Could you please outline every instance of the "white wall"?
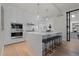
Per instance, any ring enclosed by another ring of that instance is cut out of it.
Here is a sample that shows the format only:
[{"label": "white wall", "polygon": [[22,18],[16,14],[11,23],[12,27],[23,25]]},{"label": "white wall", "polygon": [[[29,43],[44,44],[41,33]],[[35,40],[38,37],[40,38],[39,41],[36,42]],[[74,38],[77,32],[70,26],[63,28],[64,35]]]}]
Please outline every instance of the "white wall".
[{"label": "white wall", "polygon": [[[4,43],[7,44],[13,43],[17,42],[24,41],[24,35],[23,38],[16,39],[12,39],[11,36],[11,23],[20,23],[24,25],[22,26],[25,26],[25,20],[24,22],[25,19],[23,17],[23,11],[16,6],[9,4],[3,4],[4,12],[4,21],[5,19],[4,24],[4,30],[5,28],[4,32],[5,38]],[[23,28],[24,28],[25,27],[23,27]],[[23,30],[23,32],[24,32],[24,31]]]},{"label": "white wall", "polygon": [[2,51],[3,47],[3,33],[1,29],[1,3],[0,6],[0,55],[2,55],[3,49]]},{"label": "white wall", "polygon": [[55,27],[55,31],[60,32],[62,32],[63,40],[66,40],[66,13],[63,13],[63,16],[57,17],[55,18],[54,23]]},{"label": "white wall", "polygon": [[2,43],[1,40],[2,42],[1,35],[1,3],[0,6],[0,53],[1,55]]}]

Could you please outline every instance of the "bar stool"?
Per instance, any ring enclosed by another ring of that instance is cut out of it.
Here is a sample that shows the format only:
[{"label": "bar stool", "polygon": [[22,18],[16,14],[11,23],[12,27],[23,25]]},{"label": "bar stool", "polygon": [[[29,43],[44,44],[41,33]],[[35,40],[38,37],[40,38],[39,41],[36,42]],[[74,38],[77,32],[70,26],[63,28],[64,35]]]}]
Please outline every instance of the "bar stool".
[{"label": "bar stool", "polygon": [[56,46],[59,46],[61,44],[62,40],[62,36],[61,35],[57,35],[56,37],[57,43],[56,41]]},{"label": "bar stool", "polygon": [[48,50],[47,55],[51,55],[53,52],[54,46],[53,48],[54,42],[53,44],[54,41],[52,37],[48,38],[47,39],[48,46],[47,44],[48,47],[47,50]]},{"label": "bar stool", "polygon": [[59,39],[59,46],[62,42],[62,36],[60,34]]},{"label": "bar stool", "polygon": [[52,56],[55,52],[56,51],[55,42],[56,37],[54,36],[52,37],[51,38],[51,44],[50,51],[51,49],[51,54]]},{"label": "bar stool", "polygon": [[57,39],[58,39],[57,36],[55,36],[53,37],[54,41],[54,48],[58,47],[57,46],[57,42],[58,44]]},{"label": "bar stool", "polygon": [[51,38],[47,38],[47,55],[50,55],[51,51],[50,47],[51,45]]},{"label": "bar stool", "polygon": [[59,46],[60,40],[60,36],[58,34],[57,36],[57,46]]},{"label": "bar stool", "polygon": [[79,39],[79,35],[77,34],[78,39]]},{"label": "bar stool", "polygon": [[51,43],[52,41],[51,48],[53,51],[54,47],[54,37],[51,37]]},{"label": "bar stool", "polygon": [[57,35],[57,46],[59,46],[61,42],[60,43],[61,37],[60,35]]},{"label": "bar stool", "polygon": [[43,51],[43,55],[46,56],[47,50],[47,39],[43,39],[42,42],[44,45]]}]

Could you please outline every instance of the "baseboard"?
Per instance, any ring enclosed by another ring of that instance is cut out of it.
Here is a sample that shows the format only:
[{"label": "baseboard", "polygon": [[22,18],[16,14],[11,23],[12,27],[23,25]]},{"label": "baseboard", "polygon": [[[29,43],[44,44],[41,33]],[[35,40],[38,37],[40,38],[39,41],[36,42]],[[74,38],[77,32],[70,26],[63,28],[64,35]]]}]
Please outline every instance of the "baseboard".
[{"label": "baseboard", "polygon": [[5,46],[15,44],[23,42],[25,42],[25,39],[24,41],[16,42],[11,43],[3,45]]},{"label": "baseboard", "polygon": [[11,41],[6,43],[6,41],[4,45],[7,45],[16,43],[26,41],[24,40],[19,40],[15,41]]}]

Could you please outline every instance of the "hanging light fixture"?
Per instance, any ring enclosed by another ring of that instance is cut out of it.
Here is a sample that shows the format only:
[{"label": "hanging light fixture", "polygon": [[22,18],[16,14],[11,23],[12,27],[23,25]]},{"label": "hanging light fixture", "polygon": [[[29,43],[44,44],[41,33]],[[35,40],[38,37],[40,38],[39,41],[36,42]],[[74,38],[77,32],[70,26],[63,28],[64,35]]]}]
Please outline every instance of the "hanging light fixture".
[{"label": "hanging light fixture", "polygon": [[41,4],[37,3],[37,8],[38,6],[37,13],[37,17],[39,20],[40,15],[39,14],[39,5]]},{"label": "hanging light fixture", "polygon": [[[46,15],[45,19],[47,22],[48,18],[48,15]],[[48,14],[48,9],[46,9],[46,13]]]}]

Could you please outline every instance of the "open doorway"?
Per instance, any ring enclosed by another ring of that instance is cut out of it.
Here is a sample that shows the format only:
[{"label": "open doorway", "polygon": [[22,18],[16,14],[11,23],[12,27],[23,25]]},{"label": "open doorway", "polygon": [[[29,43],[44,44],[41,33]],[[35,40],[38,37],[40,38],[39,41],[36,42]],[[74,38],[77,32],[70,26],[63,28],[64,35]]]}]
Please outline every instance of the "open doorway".
[{"label": "open doorway", "polygon": [[70,37],[72,39],[78,40],[79,38],[79,10],[75,11],[70,13],[70,34],[71,32]]},{"label": "open doorway", "polygon": [[66,26],[67,30],[67,41],[71,41],[72,39],[76,39],[74,40],[79,39],[79,9],[75,9],[75,10],[70,11],[66,13],[67,21],[66,25],[67,24]]}]

